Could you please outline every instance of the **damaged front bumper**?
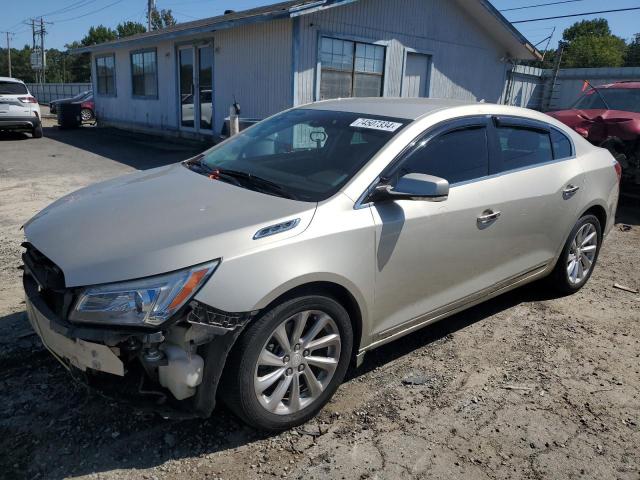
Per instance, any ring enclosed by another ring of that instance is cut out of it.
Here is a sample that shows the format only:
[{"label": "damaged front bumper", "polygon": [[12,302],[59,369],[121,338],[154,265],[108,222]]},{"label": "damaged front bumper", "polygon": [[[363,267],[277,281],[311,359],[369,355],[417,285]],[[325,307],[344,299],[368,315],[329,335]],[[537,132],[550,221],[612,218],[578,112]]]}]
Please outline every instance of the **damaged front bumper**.
[{"label": "damaged front bumper", "polygon": [[214,409],[217,389],[228,353],[246,324],[253,317],[253,313],[231,314],[217,310],[193,300],[167,327],[162,326],[155,330],[129,328],[89,327],[69,322],[53,311],[48,302],[44,290],[26,265],[23,279],[26,301],[26,309],[29,321],[47,349],[69,370],[77,369],[88,374],[100,372],[119,377],[142,375],[137,391],[138,395],[151,394],[156,403],[161,403],[164,411],[169,404],[182,412],[187,411],[199,416],[208,417]]}]

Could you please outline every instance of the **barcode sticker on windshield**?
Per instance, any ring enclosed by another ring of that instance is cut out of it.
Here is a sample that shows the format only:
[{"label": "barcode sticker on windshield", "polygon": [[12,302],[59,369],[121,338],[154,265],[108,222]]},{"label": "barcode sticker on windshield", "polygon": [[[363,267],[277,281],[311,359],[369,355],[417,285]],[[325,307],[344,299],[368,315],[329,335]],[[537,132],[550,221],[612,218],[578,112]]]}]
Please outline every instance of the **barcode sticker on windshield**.
[{"label": "barcode sticker on windshield", "polygon": [[355,127],[371,129],[391,132],[395,131],[402,126],[402,123],[393,122],[389,121],[376,119],[358,118],[349,126]]}]

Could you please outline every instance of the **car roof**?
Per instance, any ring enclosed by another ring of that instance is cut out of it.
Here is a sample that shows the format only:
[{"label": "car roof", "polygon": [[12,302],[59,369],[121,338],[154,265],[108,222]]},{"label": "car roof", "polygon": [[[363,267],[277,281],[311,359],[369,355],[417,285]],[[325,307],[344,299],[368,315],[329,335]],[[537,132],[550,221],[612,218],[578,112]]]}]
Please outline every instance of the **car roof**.
[{"label": "car roof", "polygon": [[370,115],[382,116],[415,120],[427,114],[440,110],[455,107],[478,104],[478,102],[463,101],[451,99],[417,98],[395,98],[387,97],[383,98],[377,97],[362,97],[358,98],[349,98],[321,101],[301,106],[298,108],[336,111],[349,112]]},{"label": "car roof", "polygon": [[0,75],[0,81],[8,82],[23,83],[24,83],[23,81],[15,78],[9,77],[1,77]]},{"label": "car roof", "polygon": [[640,89],[640,81],[630,80],[632,81],[623,81],[602,85],[596,88],[607,89],[613,88],[620,89]]}]

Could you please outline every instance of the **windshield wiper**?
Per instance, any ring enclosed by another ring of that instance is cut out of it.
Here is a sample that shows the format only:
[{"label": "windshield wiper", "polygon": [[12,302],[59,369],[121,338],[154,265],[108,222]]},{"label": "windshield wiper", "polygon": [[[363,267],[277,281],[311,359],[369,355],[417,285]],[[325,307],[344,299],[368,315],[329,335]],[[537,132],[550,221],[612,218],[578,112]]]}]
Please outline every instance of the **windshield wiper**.
[{"label": "windshield wiper", "polygon": [[260,190],[274,193],[282,197],[296,200],[297,198],[294,194],[276,183],[258,176],[241,171],[236,170],[215,168],[212,173],[213,175],[217,175],[221,177],[228,177],[239,180],[246,186],[252,186],[256,187]]},{"label": "windshield wiper", "polygon": [[193,170],[195,168],[200,173],[214,179],[221,179],[225,181],[229,181],[234,185],[247,187],[251,186],[256,188],[260,191],[274,193],[279,196],[286,198],[297,200],[295,195],[276,183],[258,176],[241,171],[230,169],[219,168],[210,166],[203,161],[204,155],[201,154],[184,162],[184,165]]}]

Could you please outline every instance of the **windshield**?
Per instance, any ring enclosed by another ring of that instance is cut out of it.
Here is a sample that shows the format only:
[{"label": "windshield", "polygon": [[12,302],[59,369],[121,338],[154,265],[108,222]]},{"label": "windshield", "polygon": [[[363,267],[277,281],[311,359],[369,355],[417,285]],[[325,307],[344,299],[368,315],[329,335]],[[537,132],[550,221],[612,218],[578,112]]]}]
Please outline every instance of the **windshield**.
[{"label": "windshield", "polygon": [[295,109],[283,113],[262,122],[204,153],[200,161],[208,171],[220,170],[220,179],[225,178],[225,170],[238,177],[238,172],[266,181],[299,200],[316,202],[331,197],[380,150],[383,146],[405,126],[408,120],[353,113],[308,109]]},{"label": "windshield", "polygon": [[572,108],[577,109],[607,109],[625,111],[640,113],[640,89],[606,88],[599,88],[597,91],[593,89],[587,92],[579,98]]},{"label": "windshield", "polygon": [[23,83],[6,81],[0,81],[0,94],[17,95],[27,94],[29,93],[26,87]]}]

